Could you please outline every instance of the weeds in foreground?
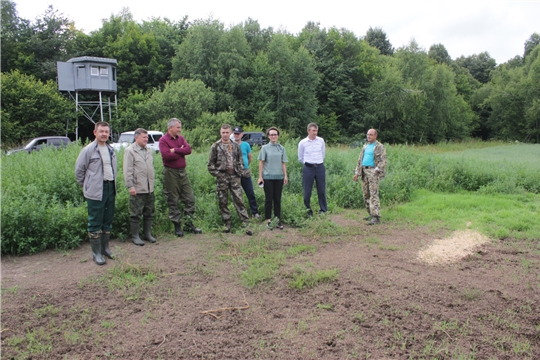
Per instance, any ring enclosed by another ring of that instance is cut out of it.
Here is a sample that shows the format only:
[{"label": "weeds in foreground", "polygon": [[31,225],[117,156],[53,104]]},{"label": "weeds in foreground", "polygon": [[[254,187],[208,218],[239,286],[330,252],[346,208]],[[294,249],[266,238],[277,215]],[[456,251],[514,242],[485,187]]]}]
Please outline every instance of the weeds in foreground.
[{"label": "weeds in foreground", "polygon": [[122,294],[126,300],[136,300],[140,298],[141,294],[146,292],[158,281],[161,271],[155,269],[151,266],[143,265],[133,265],[128,262],[124,262],[116,260],[114,267],[106,272],[102,277],[97,280],[98,282],[103,284],[111,291],[116,291]]},{"label": "weeds in foreground", "polygon": [[338,269],[307,271],[299,267],[295,267],[294,271],[287,276],[291,278],[288,283],[288,286],[293,289],[303,290],[302,289],[312,288],[318,284],[326,282],[330,282],[336,279],[338,275]]}]

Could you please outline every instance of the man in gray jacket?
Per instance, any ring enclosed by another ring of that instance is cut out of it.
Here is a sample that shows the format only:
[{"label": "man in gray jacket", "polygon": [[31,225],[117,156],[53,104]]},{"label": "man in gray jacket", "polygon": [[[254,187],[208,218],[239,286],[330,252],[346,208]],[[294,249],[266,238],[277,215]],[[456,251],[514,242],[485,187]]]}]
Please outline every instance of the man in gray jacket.
[{"label": "man in gray jacket", "polygon": [[153,157],[152,150],[147,147],[148,141],[148,133],[145,129],[139,128],[134,131],[135,141],[124,151],[123,171],[125,184],[130,193],[129,208],[131,222],[132,242],[136,245],[143,246],[144,242],[139,238],[140,217],[143,216],[143,230],[144,238],[151,243],[155,243],[156,239],[151,235],[151,227],[154,214],[154,176]]},{"label": "man in gray jacket", "polygon": [[109,249],[109,242],[115,208],[117,161],[116,155],[113,149],[107,142],[110,132],[109,124],[105,122],[96,122],[94,132],[95,140],[81,150],[75,165],[75,176],[77,181],[83,188],[83,193],[88,205],[88,233],[92,251],[93,260],[98,266],[106,263],[103,255],[113,260],[114,256]]}]

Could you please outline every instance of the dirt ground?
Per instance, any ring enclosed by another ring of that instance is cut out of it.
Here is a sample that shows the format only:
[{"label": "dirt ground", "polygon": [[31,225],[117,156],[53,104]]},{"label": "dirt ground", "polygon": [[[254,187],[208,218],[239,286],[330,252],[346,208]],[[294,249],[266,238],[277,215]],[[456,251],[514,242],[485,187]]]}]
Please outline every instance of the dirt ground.
[{"label": "dirt ground", "polygon": [[[111,241],[112,249],[120,256],[101,267],[92,263],[89,243],[69,252],[49,251],[31,256],[2,258],[2,359],[79,359],[102,358],[131,359],[434,359],[540,359],[540,243],[512,239],[481,241],[467,248],[464,256],[442,261],[422,260],[426,250],[455,240],[450,232],[415,228],[389,223],[371,227],[361,220],[361,212],[348,211],[325,219],[335,227],[321,227],[323,234],[287,227],[282,231],[270,231],[256,225],[253,237],[237,234],[211,234],[159,237],[157,243],[138,247],[128,242]],[[251,250],[246,256],[242,249],[259,244],[272,251],[287,254],[270,280],[251,288],[241,282],[251,260],[264,253]],[[291,276],[299,271],[338,270],[333,280],[299,290],[290,287]],[[295,253],[286,251],[304,244],[309,251]]]}]

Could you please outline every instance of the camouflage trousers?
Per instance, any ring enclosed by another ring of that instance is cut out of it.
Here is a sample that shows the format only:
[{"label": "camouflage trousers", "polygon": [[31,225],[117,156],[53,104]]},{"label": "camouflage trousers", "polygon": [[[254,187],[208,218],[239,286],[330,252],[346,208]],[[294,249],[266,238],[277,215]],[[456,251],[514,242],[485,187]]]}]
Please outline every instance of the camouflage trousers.
[{"label": "camouflage trousers", "polygon": [[367,210],[370,215],[380,217],[379,185],[379,175],[375,171],[375,169],[362,169],[362,186],[364,202]]},{"label": "camouflage trousers", "polygon": [[219,173],[217,177],[216,186],[216,190],[218,198],[219,207],[222,218],[226,224],[230,224],[231,214],[228,206],[229,192],[230,192],[233,203],[242,223],[248,223],[249,218],[243,199],[243,194],[241,184],[241,179],[235,174]]},{"label": "camouflage trousers", "polygon": [[155,197],[153,191],[152,193],[138,194],[134,196],[130,195],[129,202],[129,212],[131,220],[136,222],[140,221],[141,214],[146,219],[152,219],[154,215],[154,207]]}]

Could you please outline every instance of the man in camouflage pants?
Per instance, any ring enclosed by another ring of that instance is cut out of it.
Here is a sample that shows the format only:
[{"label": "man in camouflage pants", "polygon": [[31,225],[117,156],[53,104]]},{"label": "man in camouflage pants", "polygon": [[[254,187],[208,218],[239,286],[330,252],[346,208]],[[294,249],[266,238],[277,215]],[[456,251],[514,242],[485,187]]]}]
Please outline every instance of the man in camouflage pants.
[{"label": "man in camouflage pants", "polygon": [[123,171],[125,184],[130,194],[129,203],[129,210],[131,222],[132,241],[135,245],[144,246],[144,242],[139,238],[139,226],[141,215],[143,216],[143,231],[145,239],[153,244],[157,241],[151,234],[152,221],[154,214],[154,184],[155,174],[153,164],[153,157],[152,150],[147,147],[148,139],[148,133],[145,129],[139,128],[134,131],[135,141],[124,151]]},{"label": "man in camouflage pants", "polygon": [[385,169],[387,164],[386,153],[384,146],[376,140],[378,135],[376,129],[370,129],[367,133],[367,142],[363,147],[359,157],[353,180],[357,183],[359,174],[362,179],[362,185],[364,202],[369,215],[363,219],[370,221],[369,225],[380,224],[379,181],[383,179],[386,173]]},{"label": "man in camouflage pants", "polygon": [[222,218],[225,223],[225,233],[231,232],[231,214],[228,205],[229,190],[230,192],[234,206],[246,230],[246,235],[252,235],[252,231],[249,229],[248,224],[249,217],[243,201],[243,196],[241,184],[241,176],[244,168],[242,154],[239,145],[231,141],[230,136],[232,130],[230,124],[223,124],[220,131],[221,139],[213,144],[211,148],[207,167],[211,175],[216,177],[216,187],[220,210]]}]

